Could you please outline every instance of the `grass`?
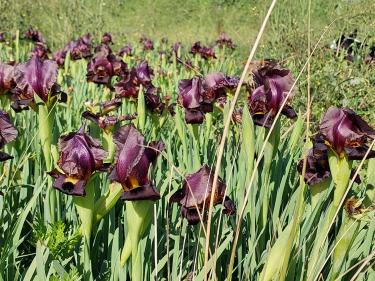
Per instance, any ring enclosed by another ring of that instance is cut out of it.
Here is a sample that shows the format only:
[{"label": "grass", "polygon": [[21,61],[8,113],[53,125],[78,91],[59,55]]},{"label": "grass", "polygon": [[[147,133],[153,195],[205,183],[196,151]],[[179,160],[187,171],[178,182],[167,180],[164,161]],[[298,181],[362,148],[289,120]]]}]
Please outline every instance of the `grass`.
[{"label": "grass", "polygon": [[[338,255],[337,248],[344,252],[344,260],[337,268],[342,279],[371,280],[375,278],[373,259],[375,234],[374,211],[371,206],[364,217],[349,218],[341,210],[328,236],[321,239],[321,233],[337,186],[332,182],[326,192],[318,195],[318,200],[308,188],[300,183],[296,165],[303,156],[306,124],[303,114],[306,110],[308,82],[311,87],[312,107],[310,132],[315,132],[322,113],[331,105],[351,107],[374,126],[375,69],[373,65],[364,65],[359,59],[349,64],[342,55],[336,56],[327,46],[343,32],[347,33],[357,28],[360,39],[374,40],[375,19],[370,12],[375,6],[368,1],[339,2],[333,1],[311,1],[311,42],[313,47],[326,26],[335,20],[311,58],[310,77],[304,71],[297,83],[292,105],[301,112],[298,121],[292,122],[282,118],[270,140],[266,140],[267,131],[259,127],[253,127],[251,119],[245,116],[242,124],[230,124],[219,173],[228,186],[228,194],[234,201],[238,210],[245,206],[235,254],[232,280],[266,280],[265,268],[286,261],[285,280],[334,280],[334,255]],[[93,32],[97,40],[103,31],[113,31],[116,44],[114,50],[128,40],[135,45],[140,35],[145,34],[156,39],[166,36],[171,42],[180,40],[187,44],[197,40],[212,42],[221,30],[227,31],[239,46],[239,51],[220,53],[218,59],[210,62],[191,57],[202,74],[220,70],[229,75],[240,75],[245,62],[247,50],[253,42],[269,4],[264,1],[253,1],[249,4],[245,1],[132,1],[128,2],[82,1],[12,1],[12,4],[2,1],[0,20],[5,31],[25,30],[29,25],[37,26],[45,35],[52,49],[60,48],[67,40],[89,31]],[[84,277],[84,245],[80,229],[80,221],[71,197],[56,193],[57,198],[54,221],[48,212],[50,184],[38,134],[39,122],[36,113],[30,110],[17,114],[9,110],[9,100],[2,99],[1,108],[6,108],[20,133],[16,142],[4,148],[14,159],[1,165],[0,221],[2,228],[0,235],[0,280],[78,280]],[[199,226],[189,226],[180,216],[178,206],[168,204],[169,196],[181,186],[184,176],[197,170],[202,164],[215,165],[219,143],[224,131],[224,121],[229,111],[228,105],[222,112],[214,112],[198,129],[198,134],[183,121],[183,114],[179,108],[174,118],[168,118],[162,128],[153,129],[160,124],[147,113],[143,132],[147,140],[161,139],[167,146],[152,172],[152,177],[163,198],[153,205],[152,223],[139,243],[143,280],[189,280],[190,276],[202,281],[206,275],[204,265],[215,266],[216,278],[223,281],[227,276],[238,217],[221,216],[218,207],[213,210],[210,250],[217,257],[205,263],[205,239]],[[271,57],[280,59],[297,76],[308,58],[307,43],[307,1],[284,0],[277,3],[255,58]],[[119,265],[121,252],[132,220],[127,217],[130,207],[118,201],[114,207],[94,228],[92,233],[91,252],[92,275],[98,280],[129,280],[133,270],[130,261],[123,267]],[[57,104],[53,130],[55,137],[79,129],[85,100],[104,100],[104,88],[86,82],[86,61],[68,62],[59,75],[59,82],[64,90],[70,93],[67,105]],[[176,100],[179,80],[192,77],[195,73],[161,58],[156,51],[145,53],[137,45],[136,56],[125,60],[132,67],[144,56],[155,71],[154,84],[162,89],[162,94]],[[348,196],[356,196],[373,204],[375,183],[375,160],[370,160],[361,171],[362,183],[353,185]],[[109,189],[109,180],[102,174],[94,179],[97,199]],[[0,48],[0,62],[16,58],[16,46],[2,44]],[[19,61],[26,60],[31,47],[30,43],[20,42]],[[247,204],[243,205],[245,192],[256,161],[260,164],[255,170]],[[131,113],[142,104],[125,102],[118,113]],[[246,102],[246,93],[241,90],[237,106],[242,107]],[[90,126],[92,134],[103,140],[103,136],[94,126]],[[341,237],[352,238],[347,248],[339,242]],[[288,240],[292,235],[291,224],[298,234],[293,241]],[[312,250],[321,244],[317,256]],[[278,272],[271,277],[282,280]],[[260,151],[266,142],[263,159]],[[282,258],[289,249],[290,258]],[[315,266],[310,265],[315,257]],[[280,124],[281,132],[276,131]]]}]

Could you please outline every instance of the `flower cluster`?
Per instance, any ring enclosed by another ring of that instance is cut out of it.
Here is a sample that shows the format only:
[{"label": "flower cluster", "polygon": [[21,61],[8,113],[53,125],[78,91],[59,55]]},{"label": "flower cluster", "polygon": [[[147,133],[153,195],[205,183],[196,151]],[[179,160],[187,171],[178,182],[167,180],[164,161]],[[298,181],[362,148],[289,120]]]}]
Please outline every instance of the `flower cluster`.
[{"label": "flower cluster", "polygon": [[179,81],[179,96],[178,100],[185,110],[185,119],[187,123],[195,124],[203,122],[205,113],[213,111],[213,105],[216,100],[226,95],[226,93],[233,90],[237,87],[239,80],[237,77],[230,77],[219,72],[209,74],[204,77],[196,76],[191,79],[187,79]]},{"label": "flower cluster", "polygon": [[225,32],[221,32],[219,35],[218,39],[216,40],[216,44],[220,47],[226,47],[226,48],[234,50],[236,47],[232,40]]},{"label": "flower cluster", "polygon": [[[373,158],[375,157],[375,151],[369,149],[367,144],[369,140],[375,138],[375,130],[371,127],[351,109],[345,108],[330,107],[322,119],[319,128],[319,132],[313,141],[313,146],[309,151],[307,157],[305,176],[306,183],[312,186],[331,176],[328,160],[328,150],[330,149],[340,158],[347,156],[348,160],[359,160]],[[298,169],[301,174],[302,172],[303,160],[299,162]]]},{"label": "flower cluster", "polygon": [[26,109],[35,102],[35,96],[38,96],[44,103],[53,102],[58,95],[60,96],[60,101],[66,101],[66,94],[60,90],[60,86],[57,82],[57,65],[54,61],[45,59],[44,60],[37,56],[32,56],[27,62],[14,66],[13,75],[14,86],[11,91],[12,93],[12,98],[13,102],[12,107],[15,111]]},{"label": "flower cluster", "polygon": [[207,60],[208,59],[215,59],[216,57],[214,49],[211,47],[206,47],[202,46],[200,41],[196,41],[191,48],[190,53],[194,54],[198,54],[203,58]]},{"label": "flower cluster", "polygon": [[295,119],[298,116],[292,107],[288,105],[286,100],[288,94],[292,89],[294,81],[290,70],[283,68],[274,60],[266,60],[257,63],[256,67],[252,72],[253,78],[255,85],[248,100],[249,109],[255,124],[264,127],[270,128],[276,115],[280,109],[282,114],[289,118]]},{"label": "flower cluster", "polygon": [[127,65],[122,60],[112,53],[111,48],[105,44],[101,44],[95,48],[96,54],[89,62],[87,66],[87,80],[94,83],[101,84],[111,87],[111,79],[116,76],[120,77],[124,77],[128,72]]},{"label": "flower cluster", "polygon": [[78,60],[84,58],[90,58],[92,55],[92,37],[89,33],[81,37],[76,40],[73,40],[66,44],[63,49],[57,51],[53,54],[53,58],[56,62],[60,66],[64,65],[64,62],[67,55],[69,52],[70,58],[70,59],[74,60]]}]

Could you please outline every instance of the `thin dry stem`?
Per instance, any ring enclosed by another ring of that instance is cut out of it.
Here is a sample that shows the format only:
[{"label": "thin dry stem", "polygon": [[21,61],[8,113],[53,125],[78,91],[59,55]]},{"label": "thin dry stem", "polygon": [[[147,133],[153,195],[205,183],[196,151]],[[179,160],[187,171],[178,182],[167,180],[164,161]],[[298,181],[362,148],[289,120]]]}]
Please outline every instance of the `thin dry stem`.
[{"label": "thin dry stem", "polygon": [[[239,236],[241,224],[243,217],[244,212],[255,176],[255,172],[256,172],[262,158],[267,142],[270,137],[276,123],[280,115],[282,110],[286,104],[287,101],[297,82],[306,68],[311,58],[324,36],[329,29],[337,19],[336,19],[330,23],[330,24],[324,31],[315,45],[303,67],[285,98],[275,118],[266,138],[260,152],[254,167],[254,169],[248,186],[247,186],[244,200],[243,205],[240,212],[233,244],[232,249],[229,267],[233,267],[234,259],[235,255],[235,251]],[[228,280],[231,274],[231,269],[229,269],[228,274]]]},{"label": "thin dry stem", "polygon": [[[220,145],[218,151],[215,171],[214,174],[213,183],[208,213],[207,230],[207,236],[205,250],[205,280],[207,280],[209,252],[210,238],[211,221],[212,217],[213,204],[219,172],[220,170],[222,157],[224,152],[225,141],[228,134],[231,119],[241,88],[244,81],[250,65],[265,29],[266,25],[274,7],[277,1],[278,0],[273,0],[268,10],[254,44],[253,48],[252,48],[245,66],[241,76],[240,80],[231,104],[228,115],[227,120],[225,120],[225,125]],[[212,268],[214,269],[214,265]]]}]

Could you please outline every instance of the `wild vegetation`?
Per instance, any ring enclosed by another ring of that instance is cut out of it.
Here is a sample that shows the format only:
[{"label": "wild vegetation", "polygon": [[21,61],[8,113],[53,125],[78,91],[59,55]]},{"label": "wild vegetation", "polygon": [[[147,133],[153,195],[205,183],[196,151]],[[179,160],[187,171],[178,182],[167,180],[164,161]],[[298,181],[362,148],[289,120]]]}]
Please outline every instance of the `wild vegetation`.
[{"label": "wild vegetation", "polygon": [[[0,224],[0,280],[375,280],[375,129],[375,44],[373,2],[298,1],[277,1],[271,12],[268,1],[202,1],[198,4],[145,1],[117,2],[92,1],[2,2],[0,42]],[[176,15],[172,21],[166,12],[174,9]],[[11,14],[18,15],[11,21],[6,21]],[[246,63],[249,46],[252,50]]]}]

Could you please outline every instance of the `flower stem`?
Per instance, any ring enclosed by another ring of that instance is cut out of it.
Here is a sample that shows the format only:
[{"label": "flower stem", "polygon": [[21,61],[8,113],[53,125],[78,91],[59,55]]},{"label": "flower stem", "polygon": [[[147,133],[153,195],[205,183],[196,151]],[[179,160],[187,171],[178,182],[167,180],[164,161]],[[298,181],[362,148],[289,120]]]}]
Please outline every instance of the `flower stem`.
[{"label": "flower stem", "polygon": [[[264,162],[262,174],[263,195],[262,214],[262,225],[263,227],[267,224],[268,218],[267,220],[268,215],[269,203],[269,194],[270,176],[271,164],[273,160],[274,156],[277,151],[280,140],[280,119],[278,119],[275,124],[275,126],[271,133],[270,137],[266,146],[263,160]],[[264,135],[267,136],[267,130]]]},{"label": "flower stem", "polygon": [[317,231],[317,236],[315,237],[315,241],[310,257],[307,275],[307,280],[311,280],[314,276],[318,261],[322,254],[321,250],[327,237],[333,220],[339,207],[340,207],[341,201],[346,192],[347,187],[350,179],[351,169],[351,164],[348,160],[346,156],[340,157],[333,151],[329,150],[329,163],[330,169],[335,186],[334,193],[333,202],[329,206],[327,211],[323,219],[321,220],[322,222]]},{"label": "flower stem", "polygon": [[[43,158],[44,158],[46,171],[52,171],[52,152],[51,148],[52,142],[53,115],[51,113],[49,107],[43,103],[37,106],[38,111],[39,137],[42,150]],[[49,216],[46,220],[51,223],[56,221],[56,209],[58,193],[54,189],[50,188],[52,185],[52,180],[49,176],[47,184],[48,188],[46,195],[48,197],[46,198],[47,202]]]},{"label": "flower stem", "polygon": [[121,263],[122,267],[124,265],[128,256],[129,246],[131,247],[132,263],[132,276],[131,280],[138,281],[142,281],[142,274],[141,253],[139,249],[139,242],[146,230],[150,224],[152,219],[152,211],[153,201],[136,201],[132,202],[126,202],[126,210],[128,225],[128,233],[127,240],[129,236],[130,244],[125,243],[125,248],[124,246],[123,253]]},{"label": "flower stem", "polygon": [[360,225],[360,221],[350,218],[344,211],[344,219],[339,231],[336,239],[337,243],[332,256],[332,269],[329,281],[330,280],[336,280],[340,273],[345,260],[348,256],[349,250],[353,242],[356,233]]},{"label": "flower stem", "polygon": [[52,133],[53,121],[52,116],[53,116],[50,112],[49,108],[44,104],[39,104],[41,105],[38,105],[39,136],[42,148],[43,155],[45,162],[46,168],[48,171],[52,169],[51,146],[52,142]]},{"label": "flower stem", "polygon": [[95,221],[98,222],[112,209],[120,197],[123,191],[122,187],[119,183],[114,183],[109,186],[109,190],[103,195],[101,196],[95,204],[94,209],[95,214],[94,217]]},{"label": "flower stem", "polygon": [[84,237],[84,251],[83,256],[84,268],[85,276],[89,276],[92,274],[90,256],[90,243],[93,220],[94,208],[95,190],[94,181],[92,180],[87,183],[85,190],[87,195],[84,197],[75,196],[73,199],[75,205],[79,216],[81,221],[81,230]]},{"label": "flower stem", "polygon": [[104,132],[103,135],[104,141],[103,145],[106,151],[107,149],[108,153],[108,156],[106,160],[108,162],[112,162],[113,158],[114,158],[115,150],[115,145],[113,141],[113,132],[111,131],[107,132]]}]

